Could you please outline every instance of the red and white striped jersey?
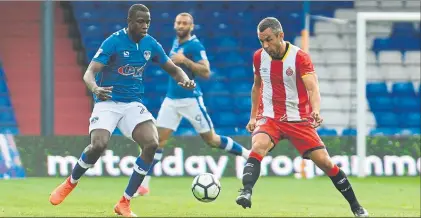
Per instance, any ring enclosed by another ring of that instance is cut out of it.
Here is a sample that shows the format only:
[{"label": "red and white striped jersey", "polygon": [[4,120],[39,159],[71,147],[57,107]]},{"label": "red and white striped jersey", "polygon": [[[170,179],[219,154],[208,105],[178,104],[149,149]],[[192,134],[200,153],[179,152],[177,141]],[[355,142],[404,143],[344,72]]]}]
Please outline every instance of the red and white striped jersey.
[{"label": "red and white striped jersey", "polygon": [[314,67],[308,54],[303,51],[299,48],[287,42],[287,50],[282,60],[273,60],[268,53],[261,48],[254,53],[253,62],[253,70],[256,75],[261,77],[262,83],[260,94],[260,99],[258,111],[258,118],[263,116],[285,121],[299,121],[310,116],[312,110],[309,101],[309,97],[302,79],[305,76],[314,72]]}]

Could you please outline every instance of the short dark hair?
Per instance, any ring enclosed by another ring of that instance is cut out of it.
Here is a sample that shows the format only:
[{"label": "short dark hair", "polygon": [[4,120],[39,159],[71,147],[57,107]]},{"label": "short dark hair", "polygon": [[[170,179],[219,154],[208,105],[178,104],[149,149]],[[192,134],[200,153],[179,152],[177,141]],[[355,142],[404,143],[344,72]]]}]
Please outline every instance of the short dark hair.
[{"label": "short dark hair", "polygon": [[150,12],[148,8],[145,5],[141,4],[133,4],[130,8],[128,12],[128,17],[130,18],[134,16],[138,11],[146,12]]},{"label": "short dark hair", "polygon": [[190,18],[193,24],[194,22],[194,21],[193,17],[190,13],[184,12],[177,15],[178,16],[186,16]]},{"label": "short dark hair", "polygon": [[270,28],[273,32],[276,35],[284,31],[283,30],[281,23],[276,18],[272,17],[267,17],[260,21],[258,25],[258,30],[259,32],[263,32],[268,28]]}]

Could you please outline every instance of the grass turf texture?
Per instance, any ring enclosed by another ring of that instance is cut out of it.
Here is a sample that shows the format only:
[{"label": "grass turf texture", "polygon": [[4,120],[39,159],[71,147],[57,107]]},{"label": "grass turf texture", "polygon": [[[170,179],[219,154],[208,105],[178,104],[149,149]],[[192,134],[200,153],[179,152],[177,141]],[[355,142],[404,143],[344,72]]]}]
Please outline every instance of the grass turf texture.
[{"label": "grass turf texture", "polygon": [[[351,217],[352,215],[347,202],[334,187],[329,178],[323,177],[307,180],[298,180],[291,177],[261,177],[255,187],[252,202],[252,208],[245,210],[235,203],[235,199],[241,186],[241,181],[235,178],[221,178],[222,190],[217,200],[211,203],[201,203],[194,198],[191,192],[191,183],[194,178],[166,178],[153,178],[151,182],[151,195],[134,199],[131,204],[133,212],[142,217],[150,216],[175,217],[191,216],[214,217],[242,216],[255,217],[263,216],[267,217],[316,216],[346,216]],[[113,178],[109,177],[83,177],[78,186],[60,206],[53,206],[48,202],[49,193],[65,178],[29,178],[21,180],[0,180],[0,216],[24,216],[28,217],[41,216],[115,216],[112,208],[122,195],[128,181],[128,177]],[[366,179],[350,178],[352,184],[361,204],[368,210],[371,216],[382,217],[392,216],[399,217],[420,217],[420,177],[371,177]]]}]

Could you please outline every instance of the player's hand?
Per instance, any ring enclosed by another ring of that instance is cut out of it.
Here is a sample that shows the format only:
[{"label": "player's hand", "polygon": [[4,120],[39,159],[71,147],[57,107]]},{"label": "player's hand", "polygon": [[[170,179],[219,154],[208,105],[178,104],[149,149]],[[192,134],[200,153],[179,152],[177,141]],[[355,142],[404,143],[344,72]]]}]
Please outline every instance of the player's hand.
[{"label": "player's hand", "polygon": [[251,118],[248,123],[246,127],[247,130],[251,133],[253,132],[256,127],[256,118]]},{"label": "player's hand", "polygon": [[311,114],[312,119],[313,117],[313,122],[311,124],[312,127],[315,128],[319,127],[323,121],[323,118],[321,116],[319,111],[313,111]]},{"label": "player's hand", "polygon": [[183,64],[186,58],[182,51],[181,50],[175,54],[171,56],[171,60],[174,61],[172,62],[178,65]]},{"label": "player's hand", "polygon": [[92,91],[100,100],[105,101],[111,99],[111,95],[113,87],[112,86],[110,87],[95,87]]},{"label": "player's hand", "polygon": [[184,88],[187,89],[194,89],[196,86],[196,84],[194,80],[187,80],[183,82],[178,82],[178,86],[179,85]]}]

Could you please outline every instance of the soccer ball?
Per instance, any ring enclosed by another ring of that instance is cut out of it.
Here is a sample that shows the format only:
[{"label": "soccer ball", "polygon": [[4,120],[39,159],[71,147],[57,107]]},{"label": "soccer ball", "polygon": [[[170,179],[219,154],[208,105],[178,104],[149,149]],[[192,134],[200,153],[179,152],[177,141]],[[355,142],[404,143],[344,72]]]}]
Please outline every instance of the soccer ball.
[{"label": "soccer ball", "polygon": [[192,186],[192,192],[195,198],[200,201],[203,202],[211,202],[215,200],[218,196],[220,192],[221,188],[221,186],[220,181],[212,174],[208,173],[204,173],[196,176],[193,181]]}]

